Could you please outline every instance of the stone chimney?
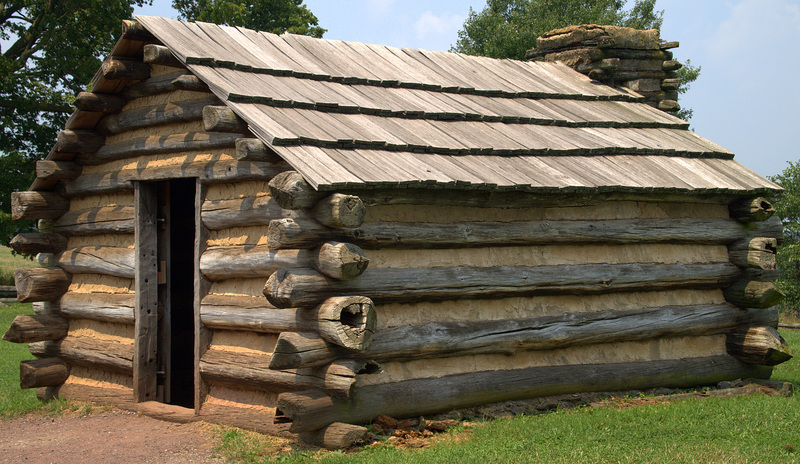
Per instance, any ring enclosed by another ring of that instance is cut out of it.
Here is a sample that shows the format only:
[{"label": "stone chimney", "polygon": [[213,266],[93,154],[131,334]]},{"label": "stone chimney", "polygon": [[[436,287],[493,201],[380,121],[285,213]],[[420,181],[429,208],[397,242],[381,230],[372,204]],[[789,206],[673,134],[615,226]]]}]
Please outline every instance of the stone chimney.
[{"label": "stone chimney", "polygon": [[624,86],[644,96],[650,105],[671,113],[677,112],[680,108],[677,101],[679,82],[676,72],[682,65],[673,59],[671,49],[679,46],[679,42],[665,42],[660,39],[658,30],[639,30],[625,27],[601,25],[579,25],[554,30],[546,33],[537,39],[537,47],[526,52],[526,59],[532,61],[560,61],[595,80],[614,86]]}]

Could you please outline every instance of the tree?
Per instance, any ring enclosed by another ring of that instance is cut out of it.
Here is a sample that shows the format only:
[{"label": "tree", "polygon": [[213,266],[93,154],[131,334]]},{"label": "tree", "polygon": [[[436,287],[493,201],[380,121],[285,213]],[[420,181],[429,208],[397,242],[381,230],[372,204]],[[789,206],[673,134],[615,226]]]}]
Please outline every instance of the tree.
[{"label": "tree", "polygon": [[776,283],[787,296],[781,304],[781,314],[792,314],[795,318],[800,317],[800,161],[794,163],[790,161],[788,166],[781,174],[770,176],[770,180],[780,185],[785,189],[781,197],[774,204],[777,215],[781,218],[784,227],[783,240],[777,251],[777,263],[781,273]]},{"label": "tree", "polygon": [[[480,13],[471,9],[462,29],[458,33],[458,39],[451,51],[497,58],[523,59],[527,50],[535,46],[537,38],[546,32],[566,26],[584,24],[608,24],[643,29],[660,28],[663,18],[663,11],[655,11],[656,0],[635,0],[630,10],[625,10],[627,0],[487,0],[487,5]],[[693,67],[688,60],[678,72],[682,83],[679,92],[683,93],[699,75],[700,67]],[[691,117],[692,109],[683,109],[677,116],[687,119]]]},{"label": "tree", "polygon": [[321,38],[326,30],[318,26],[318,20],[306,6],[302,4],[304,0],[173,0],[173,6],[179,13],[179,19],[191,21],[203,21],[232,26],[237,26],[279,34],[286,31],[296,34],[308,35],[314,37]]},{"label": "tree", "polygon": [[26,190],[34,178],[35,161],[44,157],[55,142],[56,132],[62,128],[72,110],[71,103],[76,93],[84,90],[101,63],[101,59],[109,53],[119,35],[121,20],[130,18],[134,5],[143,5],[146,0],[109,0],[99,3],[95,0],[12,0],[0,3],[0,39],[10,42],[0,56],[0,169],[3,175],[0,179],[0,242],[7,243],[18,231],[31,228],[32,221],[14,223],[10,222],[10,193],[15,190]]}]

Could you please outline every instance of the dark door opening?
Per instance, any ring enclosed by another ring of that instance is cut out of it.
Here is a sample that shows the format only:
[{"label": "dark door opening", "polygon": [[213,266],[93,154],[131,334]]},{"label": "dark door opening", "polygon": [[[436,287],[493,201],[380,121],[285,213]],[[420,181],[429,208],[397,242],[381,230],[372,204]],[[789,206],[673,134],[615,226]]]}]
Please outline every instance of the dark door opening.
[{"label": "dark door opening", "polygon": [[158,332],[158,395],[164,403],[186,407],[194,407],[194,276],[195,204],[195,178],[164,181],[157,184],[158,196],[158,286],[159,315]]}]

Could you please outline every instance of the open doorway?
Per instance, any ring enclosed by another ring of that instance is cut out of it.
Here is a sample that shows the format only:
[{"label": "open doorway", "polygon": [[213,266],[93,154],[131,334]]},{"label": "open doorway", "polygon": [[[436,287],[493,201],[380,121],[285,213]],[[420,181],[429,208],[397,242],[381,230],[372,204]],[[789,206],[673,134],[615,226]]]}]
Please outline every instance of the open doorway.
[{"label": "open doorway", "polygon": [[195,199],[196,179],[190,178],[137,184],[137,219],[136,332],[136,357],[134,361],[134,391],[137,401],[153,400],[189,408],[194,407],[194,351],[194,283]]}]

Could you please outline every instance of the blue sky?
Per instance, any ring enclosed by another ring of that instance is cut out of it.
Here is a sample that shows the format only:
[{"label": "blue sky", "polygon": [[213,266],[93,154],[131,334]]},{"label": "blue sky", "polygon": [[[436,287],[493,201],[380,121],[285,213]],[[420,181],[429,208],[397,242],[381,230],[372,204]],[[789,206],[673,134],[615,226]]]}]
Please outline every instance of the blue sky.
[{"label": "blue sky", "polygon": [[[703,68],[700,77],[680,100],[681,105],[695,110],[691,123],[693,131],[735,152],[737,161],[764,176],[779,174],[791,161],[797,162],[800,157],[800,84],[800,0],[657,0],[657,9],[665,11],[661,37],[668,41],[680,40],[680,48],[673,50],[678,61],[690,60]],[[326,38],[432,50],[448,50],[457,39],[457,35],[470,9],[482,10],[486,0],[306,0],[305,4],[319,18],[321,26],[327,29]],[[176,17],[169,0],[155,0],[156,5],[137,9],[136,13]]]}]

